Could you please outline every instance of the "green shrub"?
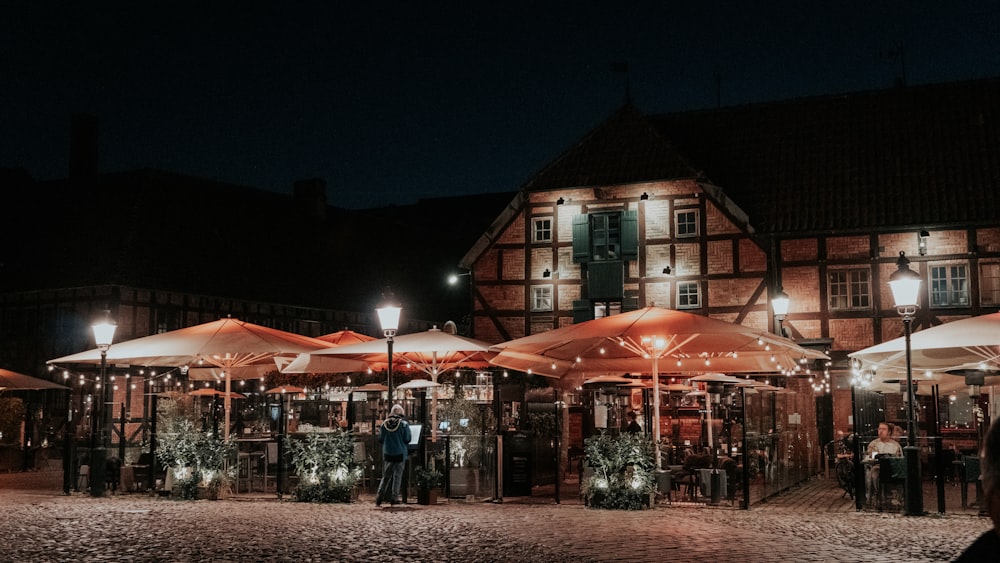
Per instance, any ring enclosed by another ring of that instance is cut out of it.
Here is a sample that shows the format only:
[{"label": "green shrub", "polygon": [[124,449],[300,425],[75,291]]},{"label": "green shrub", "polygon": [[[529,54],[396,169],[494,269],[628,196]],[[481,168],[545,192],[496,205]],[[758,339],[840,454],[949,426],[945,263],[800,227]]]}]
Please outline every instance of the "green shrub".
[{"label": "green shrub", "polygon": [[643,508],[656,488],[655,478],[653,474],[653,442],[643,435],[627,433],[613,436],[604,433],[585,440],[586,462],[595,472],[581,483],[581,491],[590,507],[597,508],[636,510]]},{"label": "green shrub", "polygon": [[354,460],[354,444],[353,435],[348,431],[337,430],[333,432],[310,432],[302,440],[288,440],[287,445],[291,463],[299,478],[299,483],[294,492],[294,499],[300,502],[315,502],[319,503],[340,502],[351,502],[356,485],[362,474],[362,469]]}]

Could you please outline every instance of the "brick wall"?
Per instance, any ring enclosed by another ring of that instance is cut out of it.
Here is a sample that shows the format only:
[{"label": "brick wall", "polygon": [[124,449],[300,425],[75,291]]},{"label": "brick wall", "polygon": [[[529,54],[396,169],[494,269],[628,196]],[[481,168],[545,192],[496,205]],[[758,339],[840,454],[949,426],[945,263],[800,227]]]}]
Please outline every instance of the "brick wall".
[{"label": "brick wall", "polygon": [[513,220],[503,231],[497,239],[498,242],[506,244],[523,243],[525,242],[525,219],[523,213],[517,215]]},{"label": "brick wall", "polygon": [[780,243],[781,259],[786,262],[805,261],[815,261],[818,257],[818,241],[814,238],[805,239],[783,240]]},{"label": "brick wall", "polygon": [[767,261],[766,256],[762,249],[749,239],[745,238],[739,240],[740,262],[740,272],[764,272],[767,268]]},{"label": "brick wall", "polygon": [[816,267],[792,267],[782,269],[781,278],[781,284],[784,291],[790,296],[790,312],[816,312],[820,310],[819,273]]},{"label": "brick wall", "polygon": [[871,345],[874,341],[873,324],[871,319],[831,319],[829,323],[830,327],[830,336],[833,340],[832,349],[837,350],[856,351]]},{"label": "brick wall", "polygon": [[725,214],[714,205],[710,203],[706,205],[706,228],[709,233],[716,234],[737,234],[741,232],[739,228],[734,225]]},{"label": "brick wall", "polygon": [[707,256],[708,274],[724,274],[733,272],[733,243],[729,240],[714,240],[707,243]]},{"label": "brick wall", "polygon": [[672,222],[671,218],[669,202],[665,200],[652,200],[646,201],[644,206],[645,228],[645,238],[665,238],[670,236]]},{"label": "brick wall", "polygon": [[763,280],[759,278],[729,278],[727,279],[714,279],[708,281],[708,306],[713,307],[731,307],[744,305],[755,290],[759,287]]},{"label": "brick wall", "polygon": [[[523,250],[519,249],[504,249],[502,256],[502,279],[507,280],[523,280],[525,267],[525,255]],[[533,264],[532,279],[541,279],[541,274],[545,266],[539,267]]]},{"label": "brick wall", "polygon": [[976,238],[977,249],[981,252],[1000,252],[1000,228],[993,228],[989,229],[981,229],[977,231]]},{"label": "brick wall", "polygon": [[867,259],[870,255],[870,248],[868,236],[851,236],[849,237],[828,237],[826,240],[826,257],[833,260],[840,259]]},{"label": "brick wall", "polygon": [[696,243],[689,243],[687,244],[675,244],[675,251],[676,260],[675,265],[675,275],[701,275],[700,260],[700,246]]}]

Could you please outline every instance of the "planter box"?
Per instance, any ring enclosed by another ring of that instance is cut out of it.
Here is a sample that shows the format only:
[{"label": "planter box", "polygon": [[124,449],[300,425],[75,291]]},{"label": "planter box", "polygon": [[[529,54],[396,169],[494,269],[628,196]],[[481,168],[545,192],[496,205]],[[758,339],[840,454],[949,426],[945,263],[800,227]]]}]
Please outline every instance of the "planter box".
[{"label": "planter box", "polygon": [[435,488],[417,491],[417,502],[421,505],[435,505],[438,503],[439,489]]}]

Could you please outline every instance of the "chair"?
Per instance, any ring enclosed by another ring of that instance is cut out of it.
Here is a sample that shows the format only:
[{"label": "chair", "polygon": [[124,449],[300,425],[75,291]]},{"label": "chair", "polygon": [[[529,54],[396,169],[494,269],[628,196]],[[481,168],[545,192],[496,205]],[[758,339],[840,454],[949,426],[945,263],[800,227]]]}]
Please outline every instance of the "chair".
[{"label": "chair", "polygon": [[980,478],[980,458],[977,456],[963,455],[961,459],[961,467],[959,467],[959,475],[961,483],[961,492],[962,508],[966,510],[968,503],[968,483],[976,483],[976,497],[977,505],[981,507],[982,489]]},{"label": "chair", "polygon": [[136,463],[132,465],[133,473],[133,490],[141,492],[147,491],[151,489],[153,484],[152,473],[152,455],[147,452],[140,455]]},{"label": "chair", "polygon": [[[905,458],[898,456],[887,456],[883,455],[878,458],[879,477],[878,477],[879,485],[877,495],[878,509],[882,510],[884,504],[888,501],[894,501],[898,498],[902,499],[902,491],[906,477],[906,462]],[[890,504],[898,504],[895,502],[890,502]]]},{"label": "chair", "polygon": [[266,442],[266,454],[264,476],[264,489],[267,490],[270,482],[274,482],[277,491],[278,447],[277,442]]},{"label": "chair", "polygon": [[79,470],[78,477],[77,489],[81,491],[86,491],[89,486],[89,480],[90,466],[85,464],[80,466]]},{"label": "chair", "polygon": [[687,457],[684,462],[683,467],[676,475],[672,476],[672,480],[679,486],[683,486],[685,490],[683,495],[688,497],[692,501],[696,499],[701,482],[699,469],[711,468],[712,459],[711,455],[699,454],[692,454]]},{"label": "chair", "polygon": [[120,459],[116,457],[111,457],[106,460],[105,486],[113,492],[117,492],[121,478],[121,469],[122,463]]}]

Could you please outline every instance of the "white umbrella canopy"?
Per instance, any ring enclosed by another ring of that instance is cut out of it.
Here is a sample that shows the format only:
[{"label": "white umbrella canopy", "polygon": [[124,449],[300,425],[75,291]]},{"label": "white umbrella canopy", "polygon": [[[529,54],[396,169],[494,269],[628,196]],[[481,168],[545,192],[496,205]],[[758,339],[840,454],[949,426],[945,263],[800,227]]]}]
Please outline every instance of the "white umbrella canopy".
[{"label": "white umbrella canopy", "polygon": [[[930,385],[938,385],[941,392],[950,392],[966,388],[964,372],[985,371],[985,385],[1000,385],[1000,377],[996,374],[1000,369],[1000,312],[950,322],[915,332],[911,336],[911,364],[913,381],[917,383],[917,392],[923,394],[930,393]],[[851,358],[860,361],[862,370],[869,370],[873,376],[870,384],[873,388],[899,391],[898,381],[906,378],[905,335],[849,354]]]},{"label": "white umbrella canopy", "polygon": [[[328,347],[328,342],[246,322],[233,318],[225,318],[220,320],[113,344],[107,351],[107,363],[162,367],[189,367],[193,369],[211,366],[224,369],[225,389],[225,436],[229,431],[231,382],[234,370],[264,364],[273,369],[274,356],[291,356]],[[101,350],[93,349],[83,352],[50,360],[48,364],[100,364]]]},{"label": "white umbrella canopy", "polygon": [[499,353],[490,362],[495,365],[546,376],[559,378],[575,374],[602,374],[644,373],[653,375],[654,441],[657,467],[660,461],[659,394],[659,373],[746,372],[776,372],[795,369],[801,360],[829,359],[825,354],[799,346],[790,340],[756,329],[690,313],[653,307],[588,321],[501,343],[491,348]]},{"label": "white umbrella canopy", "polygon": [[[915,332],[911,336],[911,358],[913,369],[938,373],[968,369],[1000,370],[1000,312],[950,322]],[[902,372],[906,367],[904,336],[849,354],[851,358],[861,360],[863,364],[874,365],[880,370]]]}]

